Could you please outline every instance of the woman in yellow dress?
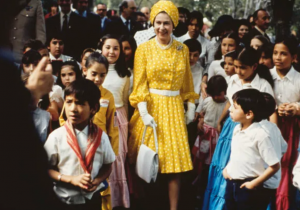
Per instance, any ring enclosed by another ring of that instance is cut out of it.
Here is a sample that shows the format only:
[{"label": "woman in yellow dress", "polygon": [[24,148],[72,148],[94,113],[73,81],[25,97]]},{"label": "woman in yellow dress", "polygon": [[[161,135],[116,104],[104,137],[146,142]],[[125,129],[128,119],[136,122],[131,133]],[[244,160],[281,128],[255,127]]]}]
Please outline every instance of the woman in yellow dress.
[{"label": "woman in yellow dress", "polygon": [[[131,104],[135,109],[134,115],[131,119],[129,127],[130,135],[128,143],[128,154],[130,163],[135,163],[137,155],[141,142],[144,129],[146,125],[153,125],[157,126],[157,133],[159,148],[159,172],[163,174],[167,174],[168,178],[170,210],[177,209],[178,199],[180,187],[180,173],[192,170],[192,164],[188,142],[186,124],[194,119],[195,108],[194,101],[200,97],[194,91],[192,76],[189,63],[189,52],[186,46],[172,38],[172,32],[178,23],[178,11],[176,6],[170,1],[160,1],[151,8],[150,19],[156,33],[156,37],[149,41],[140,45],[137,49],[135,56],[134,67],[134,78],[133,91],[129,99]],[[151,128],[148,128],[145,138],[145,144],[155,151],[154,135]],[[183,101],[187,101],[188,111],[184,114]]]}]

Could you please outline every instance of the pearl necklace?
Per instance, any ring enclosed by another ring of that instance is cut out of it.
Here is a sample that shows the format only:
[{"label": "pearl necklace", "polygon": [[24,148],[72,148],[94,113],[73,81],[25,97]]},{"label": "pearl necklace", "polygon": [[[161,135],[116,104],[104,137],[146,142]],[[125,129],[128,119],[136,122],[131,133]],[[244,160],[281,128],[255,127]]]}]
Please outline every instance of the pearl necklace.
[{"label": "pearl necklace", "polygon": [[173,38],[171,35],[170,43],[169,41],[168,45],[162,45],[158,42],[157,35],[155,38],[156,42],[161,49],[164,50],[169,49],[171,46],[173,42]]}]

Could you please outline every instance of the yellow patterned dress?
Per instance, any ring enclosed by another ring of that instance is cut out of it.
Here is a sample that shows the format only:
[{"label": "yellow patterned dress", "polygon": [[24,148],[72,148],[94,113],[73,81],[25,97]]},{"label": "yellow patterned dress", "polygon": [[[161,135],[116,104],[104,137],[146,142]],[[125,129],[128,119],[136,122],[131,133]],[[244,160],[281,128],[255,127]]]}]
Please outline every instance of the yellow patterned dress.
[{"label": "yellow patterned dress", "polygon": [[[133,91],[129,99],[131,104],[135,109],[129,125],[130,137],[128,143],[128,154],[130,163],[135,163],[141,142],[144,129],[144,125],[137,108],[138,102],[147,102],[148,113],[153,117],[157,125],[157,133],[159,148],[158,157],[159,155],[159,171],[162,173],[178,173],[188,171],[193,169],[187,135],[184,112],[183,101],[193,102],[200,97],[194,92],[193,81],[189,63],[189,52],[187,47],[178,41],[174,40],[170,48],[164,50],[159,47],[155,38],[140,45],[136,51],[134,65],[134,80]],[[149,88],[163,90],[180,91],[180,95],[176,96],[166,96],[154,94],[149,92]],[[145,139],[145,144],[155,151],[154,138],[152,128],[148,128]]]}]

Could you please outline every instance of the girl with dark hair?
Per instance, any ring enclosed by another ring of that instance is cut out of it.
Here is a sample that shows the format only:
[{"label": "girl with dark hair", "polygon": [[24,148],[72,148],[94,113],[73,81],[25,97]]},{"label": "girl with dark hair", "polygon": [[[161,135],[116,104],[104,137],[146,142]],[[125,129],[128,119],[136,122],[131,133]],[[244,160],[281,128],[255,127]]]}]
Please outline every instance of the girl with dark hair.
[{"label": "girl with dark hair", "polygon": [[38,63],[41,59],[42,58],[39,52],[31,49],[24,53],[23,58],[22,56],[21,64],[20,66],[22,70],[21,72],[22,74],[26,73],[30,73],[29,74],[34,70]]},{"label": "girl with dark hair", "polygon": [[251,30],[251,26],[249,22],[247,21],[249,20],[243,19],[239,20],[237,20],[237,25],[236,32],[237,32],[240,39],[243,39],[245,35],[249,34],[250,30]]},{"label": "girl with dark hair", "polygon": [[221,62],[221,66],[224,70],[227,76],[226,79],[225,77],[227,83],[229,83],[231,77],[235,74],[234,61],[238,55],[238,51],[232,51],[224,55],[224,60],[225,61]]},{"label": "girl with dark hair", "polygon": [[284,139],[287,141],[288,147],[286,154],[283,157],[281,163],[282,168],[281,181],[277,191],[277,201],[276,199],[277,209],[288,209],[294,201],[296,189],[293,187],[292,176],[292,169],[297,160],[298,154],[297,150],[299,145],[300,123],[299,117],[300,113],[299,109],[296,103],[300,101],[300,74],[294,69],[292,65],[295,61],[297,57],[297,50],[298,42],[295,37],[291,36],[277,42],[274,47],[273,56],[273,61],[275,66],[271,71],[274,81],[274,86],[275,100],[278,108],[277,111],[279,116],[278,121],[278,126],[280,129]]},{"label": "girl with dark hair", "polygon": [[[232,96],[238,91],[243,89],[252,88],[256,89],[262,92],[267,92],[273,96],[272,82],[267,75],[271,75],[269,71],[266,67],[264,70],[258,64],[260,56],[259,52],[252,48],[247,48],[242,50],[234,61],[234,63],[236,74],[232,76],[228,84],[227,93],[228,101],[218,121],[218,131],[221,132],[210,167],[208,182],[204,199],[204,203],[203,210],[209,209],[220,210],[225,207],[225,191],[226,181],[221,173],[229,161],[231,150],[231,143],[233,130],[237,123],[232,121],[232,120],[228,115],[228,109],[233,105]],[[225,121],[223,128],[221,124]]]},{"label": "girl with dark hair", "polygon": [[251,39],[250,46],[257,50],[257,49],[261,49],[262,48],[268,44],[270,43],[265,37],[261,35],[259,35],[255,36],[255,37]]},{"label": "girl with dark hair", "polygon": [[111,192],[112,208],[119,206],[129,208],[129,193],[126,176],[125,175],[125,162],[127,154],[128,124],[128,104],[130,81],[130,71],[126,68],[125,57],[123,53],[122,47],[121,43],[116,36],[108,34],[102,38],[100,44],[100,48],[102,52],[103,56],[107,58],[109,64],[108,68],[108,72],[106,77],[102,86],[108,90],[113,94],[115,102],[116,112],[116,117],[115,121],[118,126],[119,130],[119,148],[118,155],[114,164],[113,165],[113,173],[110,175],[109,182],[111,188]]},{"label": "girl with dark hair", "polygon": [[84,70],[87,58],[94,52],[95,52],[95,49],[91,48],[86,48],[83,52],[81,56],[81,64],[80,62],[81,66],[83,72]]}]

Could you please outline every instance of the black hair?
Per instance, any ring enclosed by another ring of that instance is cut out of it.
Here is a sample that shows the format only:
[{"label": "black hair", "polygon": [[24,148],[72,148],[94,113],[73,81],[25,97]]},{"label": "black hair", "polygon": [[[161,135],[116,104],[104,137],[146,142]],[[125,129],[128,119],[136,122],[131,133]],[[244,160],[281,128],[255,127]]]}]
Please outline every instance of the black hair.
[{"label": "black hair", "polygon": [[118,59],[115,64],[115,69],[120,77],[124,78],[125,76],[130,77],[131,73],[126,67],[125,57],[123,52],[122,45],[122,44],[119,40],[117,36],[111,34],[107,34],[101,38],[101,40],[99,44],[99,48],[102,52],[102,49],[104,45],[106,40],[109,39],[113,39],[117,40],[119,44],[120,54]]},{"label": "black hair", "polygon": [[187,8],[181,7],[176,8],[178,9],[178,13],[181,14],[185,14],[187,19],[189,18],[190,12]]},{"label": "black hair", "polygon": [[73,81],[68,87],[67,86],[64,92],[64,98],[65,100],[67,96],[72,95],[74,94],[75,98],[79,100],[81,102],[88,102],[89,105],[91,109],[97,108],[95,110],[97,113],[100,107],[100,106],[99,102],[101,97],[101,93],[99,89],[92,81],[85,79],[79,79],[81,80],[77,80]]},{"label": "black hair", "polygon": [[202,52],[202,47],[199,41],[195,39],[189,39],[185,41],[184,40],[184,44],[189,48],[189,52],[193,52],[198,51],[200,55]]},{"label": "black hair", "polygon": [[197,20],[197,24],[200,29],[201,30],[203,26],[204,22],[203,24],[203,14],[201,12],[197,11],[192,11],[189,16],[188,20],[187,21],[187,25],[190,25],[191,21],[193,21],[195,19]]},{"label": "black hair", "polygon": [[82,74],[76,61],[72,60],[64,62],[63,63],[58,73],[56,84],[60,86],[64,89],[66,87],[62,84],[61,77],[61,70],[62,70],[64,66],[70,66],[73,71],[75,72],[76,78],[75,80],[79,80],[82,79]]},{"label": "black hair", "polygon": [[212,97],[220,95],[222,91],[223,93],[223,90],[226,95],[227,86],[227,83],[224,77],[220,75],[216,75],[212,77],[211,77],[208,82],[207,85],[207,93]]},{"label": "black hair", "polygon": [[274,45],[281,43],[285,45],[288,49],[290,53],[292,56],[297,54],[297,50],[299,43],[299,42],[295,36],[291,35],[287,36],[282,38],[283,39],[276,40],[276,44]]},{"label": "black hair", "polygon": [[37,64],[41,59],[42,58],[39,52],[35,50],[32,49],[28,51],[24,53],[24,54],[21,61],[22,64]]},{"label": "black hair", "polygon": [[94,52],[92,53],[88,56],[88,57],[86,61],[85,67],[88,69],[90,67],[96,62],[104,65],[106,69],[106,72],[108,72],[108,68],[109,64],[106,57],[102,55],[98,52]]},{"label": "black hair", "polygon": [[119,5],[119,13],[121,14],[123,11],[123,7],[128,8],[128,2],[126,1],[122,1]]},{"label": "black hair", "polygon": [[265,105],[266,106],[262,107],[262,113],[263,119],[269,119],[269,118],[275,111],[276,107],[276,103],[274,97],[268,93],[264,92],[262,92],[262,94],[265,100]]},{"label": "black hair", "polygon": [[[270,43],[266,45],[261,48],[261,52],[262,52],[264,53],[266,58],[268,58],[272,59],[273,54],[274,46],[272,43]],[[272,61],[273,63],[273,60]]]},{"label": "black hair", "polygon": [[52,39],[62,40],[63,42],[63,38],[61,33],[54,33],[56,32],[52,33],[50,31],[48,35],[47,33],[47,37],[46,44],[49,48],[50,44],[51,40],[52,42]]},{"label": "black hair", "polygon": [[91,48],[86,48],[83,52],[81,56],[81,61],[83,59],[84,55],[88,52],[92,53],[95,52],[95,49]]},{"label": "black hair", "polygon": [[144,13],[137,11],[139,12],[134,12],[134,15],[135,17],[140,16],[146,17]]},{"label": "black hair", "polygon": [[219,17],[217,21],[213,27],[211,31],[208,32],[209,36],[212,37],[217,37],[221,36],[221,34],[227,31],[231,31],[234,30],[234,19],[229,15],[223,15]]},{"label": "black hair", "polygon": [[31,39],[29,40],[25,43],[23,48],[23,52],[26,52],[24,51],[28,48],[30,48],[34,50],[38,51],[42,49],[47,49],[47,47],[39,40]]},{"label": "black hair", "polygon": [[222,59],[222,43],[223,39],[228,38],[235,40],[236,49],[236,51],[239,46],[241,40],[240,39],[237,33],[235,32],[230,32],[232,33],[228,33],[223,36],[222,39],[221,43],[217,50],[215,54],[215,60],[219,60]]},{"label": "black hair", "polygon": [[[237,58],[239,53],[238,50],[233,50],[235,51],[228,52],[228,53],[224,55],[224,60],[225,60],[226,57],[229,57],[233,59],[234,60]],[[220,65],[223,67],[221,68],[224,68],[225,62],[226,61],[222,61]]]},{"label": "black hair", "polygon": [[239,54],[235,60],[237,60],[241,62],[243,64],[249,66],[255,66],[253,65],[257,64],[257,69],[256,69],[254,74],[258,74],[260,78],[262,78],[268,81],[272,88],[273,86],[274,88],[274,82],[269,69],[264,65],[259,65],[259,60],[261,56],[261,51],[257,50],[254,49],[250,47],[243,49]]},{"label": "black hair", "polygon": [[255,22],[255,21],[258,17],[259,10],[260,11],[268,12],[267,11],[267,10],[261,8],[257,10],[253,13],[253,22]]},{"label": "black hair", "polygon": [[[54,1],[50,4],[48,11],[49,12],[51,12],[51,9],[52,7],[56,7],[58,9],[58,3]],[[58,12],[59,12],[60,11],[58,11]]]},{"label": "black hair", "polygon": [[248,20],[244,19],[239,19],[241,20],[236,20],[236,32],[238,33],[240,27],[243,25],[247,26],[249,30],[250,33],[251,29],[251,25]]},{"label": "black hair", "polygon": [[263,111],[261,108],[261,107],[265,107],[265,100],[261,92],[256,89],[255,89],[249,88],[251,89],[244,89],[237,92],[232,96],[232,100],[238,104],[239,105],[240,105],[244,113],[246,114],[250,111],[252,111],[254,115],[253,123],[254,122],[259,122],[263,119],[264,119]]},{"label": "black hair", "polygon": [[253,39],[257,39],[262,42],[262,46],[259,48],[261,48],[270,43],[268,39],[265,39],[267,38],[261,35],[257,35],[252,38]]},{"label": "black hair", "polygon": [[137,45],[135,40],[132,36],[128,35],[122,35],[119,40],[121,43],[125,41],[126,41],[130,44],[132,51],[132,56],[130,60],[129,60],[127,64],[129,68],[133,69],[134,63],[135,51],[136,53]]}]

